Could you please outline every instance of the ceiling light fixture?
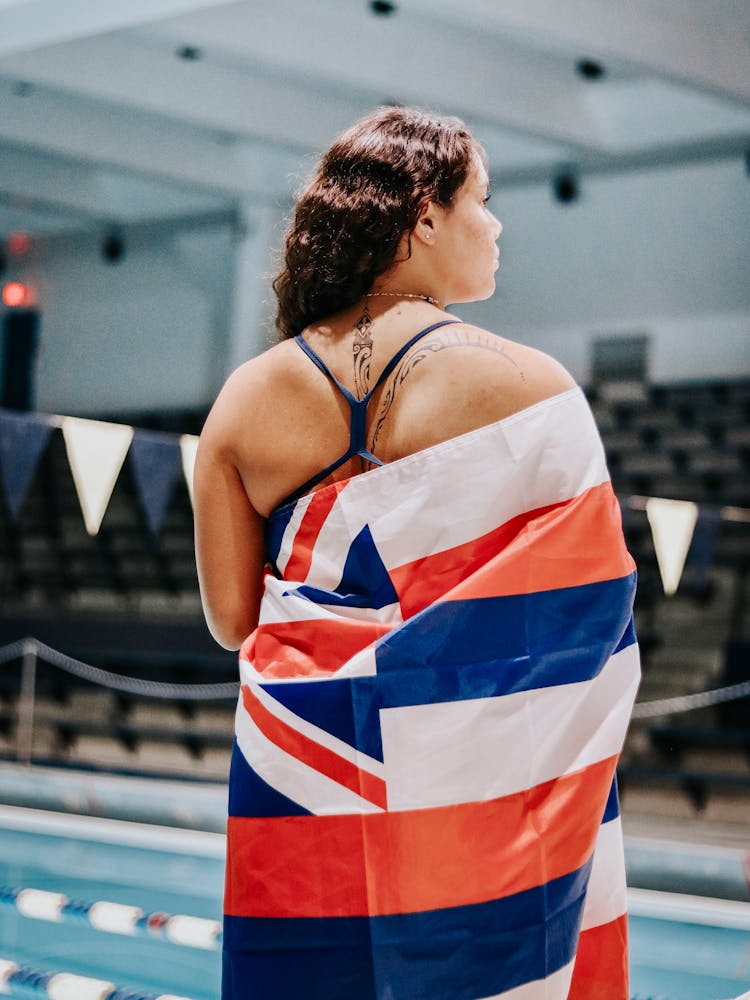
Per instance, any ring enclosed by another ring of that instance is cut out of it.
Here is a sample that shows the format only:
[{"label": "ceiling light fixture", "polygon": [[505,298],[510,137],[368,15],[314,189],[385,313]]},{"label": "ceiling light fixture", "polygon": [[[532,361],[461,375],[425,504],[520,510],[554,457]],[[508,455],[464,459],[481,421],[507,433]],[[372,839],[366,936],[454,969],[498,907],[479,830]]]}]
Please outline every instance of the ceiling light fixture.
[{"label": "ceiling light fixture", "polygon": [[576,63],[576,71],[584,79],[591,81],[601,80],[606,75],[606,71],[603,65],[597,61],[589,58],[583,58]]},{"label": "ceiling light fixture", "polygon": [[579,184],[575,174],[570,171],[564,171],[556,176],[553,180],[552,185],[552,189],[555,200],[559,203],[564,204],[570,204],[576,201],[579,196]]},{"label": "ceiling light fixture", "polygon": [[397,4],[388,0],[370,0],[369,6],[371,10],[375,15],[384,17],[392,15],[397,10]]},{"label": "ceiling light fixture", "polygon": [[105,238],[101,247],[101,253],[103,258],[107,263],[116,264],[122,261],[126,253],[126,248],[125,241],[119,233],[112,231]]},{"label": "ceiling light fixture", "polygon": [[177,49],[176,54],[179,58],[185,61],[197,61],[203,58],[204,53],[202,49],[196,46],[184,45]]}]

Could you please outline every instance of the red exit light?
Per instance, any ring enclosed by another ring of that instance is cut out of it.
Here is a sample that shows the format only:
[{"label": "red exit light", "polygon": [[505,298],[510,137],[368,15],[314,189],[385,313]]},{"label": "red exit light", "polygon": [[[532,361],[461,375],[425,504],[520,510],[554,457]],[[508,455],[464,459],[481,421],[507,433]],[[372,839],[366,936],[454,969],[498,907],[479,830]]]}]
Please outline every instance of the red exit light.
[{"label": "red exit light", "polygon": [[4,285],[2,291],[2,300],[4,305],[10,308],[31,307],[36,304],[36,294],[35,289],[31,285],[15,281],[11,281]]},{"label": "red exit light", "polygon": [[8,249],[11,255],[18,256],[27,254],[30,248],[30,236],[25,232],[12,232],[8,239]]}]

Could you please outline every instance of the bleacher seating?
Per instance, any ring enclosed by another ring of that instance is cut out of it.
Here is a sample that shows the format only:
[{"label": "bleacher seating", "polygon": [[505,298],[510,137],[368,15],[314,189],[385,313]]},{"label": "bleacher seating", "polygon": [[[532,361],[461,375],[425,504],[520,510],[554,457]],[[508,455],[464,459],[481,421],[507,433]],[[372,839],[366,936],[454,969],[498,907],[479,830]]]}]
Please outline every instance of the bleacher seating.
[{"label": "bleacher seating", "polygon": [[[31,634],[71,655],[119,673],[185,683],[235,680],[237,658],[214,645],[203,624],[194,559],[192,512],[184,482],[177,483],[159,534],[152,536],[137,497],[128,461],[124,464],[98,535],[94,539],[86,533],[60,433],[55,432],[41,461],[18,523],[14,523],[0,500],[0,644]],[[745,586],[750,570],[750,524],[724,521],[717,537],[714,564],[707,580],[699,580],[689,560],[677,596],[665,600],[645,511],[628,503],[629,496],[656,496],[750,509],[750,379],[689,385],[602,384],[587,390],[605,447],[614,487],[622,502],[625,537],[639,568],[636,619],[644,667],[640,700],[705,689],[725,681],[718,668],[722,644],[741,627],[750,593]],[[34,759],[157,771],[219,775],[228,761],[233,709],[231,703],[198,706],[187,701],[174,704],[171,713],[133,695],[111,695],[105,709],[98,690],[57,671],[40,669],[37,677],[39,705]],[[687,796],[695,808],[704,808],[713,790],[745,796],[750,789],[750,771],[720,770],[721,754],[746,750],[750,712],[743,711],[731,722],[712,712],[636,724],[621,767],[624,788],[672,788]],[[13,757],[20,666],[18,662],[0,670],[0,756]],[[152,430],[198,433],[205,414],[191,413],[148,418],[114,414],[110,417]],[[711,767],[690,764],[700,750],[712,752]]]}]

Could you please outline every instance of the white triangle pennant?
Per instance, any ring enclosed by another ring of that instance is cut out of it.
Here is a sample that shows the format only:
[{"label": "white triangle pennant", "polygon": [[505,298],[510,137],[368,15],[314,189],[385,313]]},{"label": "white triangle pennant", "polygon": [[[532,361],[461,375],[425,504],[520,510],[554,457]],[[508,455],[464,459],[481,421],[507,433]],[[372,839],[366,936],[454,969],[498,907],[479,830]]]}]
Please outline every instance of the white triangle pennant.
[{"label": "white triangle pennant", "polygon": [[87,532],[91,535],[97,535],[119,473],[130,445],[134,432],[131,426],[71,417],[64,417],[62,421],[62,432],[77,494],[82,511]]},{"label": "white triangle pennant", "polygon": [[698,507],[694,502],[657,498],[648,498],[646,504],[647,517],[651,528],[655,551],[665,594],[670,595],[674,594],[678,587],[698,516]]},{"label": "white triangle pennant", "polygon": [[185,434],[180,437],[180,443],[183,473],[187,486],[191,503],[193,505],[193,477],[196,454],[199,440],[198,436]]}]

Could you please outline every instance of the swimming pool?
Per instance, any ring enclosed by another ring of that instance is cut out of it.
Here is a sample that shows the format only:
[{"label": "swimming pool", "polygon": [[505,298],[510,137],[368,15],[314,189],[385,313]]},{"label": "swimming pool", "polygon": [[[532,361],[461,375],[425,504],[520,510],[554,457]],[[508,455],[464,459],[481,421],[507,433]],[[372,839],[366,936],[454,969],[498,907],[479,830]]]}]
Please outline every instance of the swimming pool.
[{"label": "swimming pool", "polygon": [[[221,834],[65,815],[8,806],[0,808],[0,885],[56,891],[79,901],[107,900],[147,910],[219,920],[221,916],[224,840]],[[632,994],[668,1000],[722,1000],[736,997],[750,988],[750,903],[700,899],[645,890],[630,890]],[[78,926],[33,920],[8,907],[0,911],[0,957],[34,969],[71,972],[108,981],[137,993],[176,994],[196,1000],[216,1000],[219,994],[220,952],[184,947],[169,941],[107,934],[80,921]]]}]

